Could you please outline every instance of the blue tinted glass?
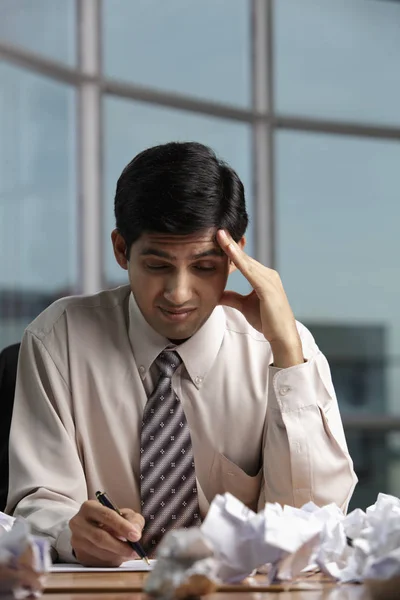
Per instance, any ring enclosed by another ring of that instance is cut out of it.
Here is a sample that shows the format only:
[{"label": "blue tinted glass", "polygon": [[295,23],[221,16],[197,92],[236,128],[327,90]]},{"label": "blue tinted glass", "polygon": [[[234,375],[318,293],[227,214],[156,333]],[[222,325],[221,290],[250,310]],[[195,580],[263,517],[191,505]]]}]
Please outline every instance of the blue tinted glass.
[{"label": "blue tinted glass", "polygon": [[44,55],[49,58],[72,65],[76,63],[76,54],[75,50],[76,40],[75,11],[75,1],[71,0],[0,0],[0,42],[4,41],[21,46],[36,53]]},{"label": "blue tinted glass", "polygon": [[109,76],[142,85],[228,103],[248,106],[251,101],[251,54],[250,31],[250,2],[246,0],[103,0],[104,60],[105,73]]},{"label": "blue tinted glass", "polygon": [[1,63],[0,68],[0,131],[0,254],[3,259],[0,264],[0,347],[19,340],[25,326],[48,304],[56,298],[77,289],[76,189],[75,158],[75,92],[72,88]]},{"label": "blue tinted glass", "polygon": [[400,287],[399,266],[400,244],[399,230],[400,216],[400,184],[399,179],[400,143],[335,135],[280,131],[276,138],[277,166],[276,177],[277,193],[276,216],[278,266],[296,316],[310,326],[321,348],[329,356],[341,407],[347,413],[399,413],[398,391],[400,387],[400,314],[399,309]]},{"label": "blue tinted glass", "polygon": [[[246,124],[188,113],[129,101],[108,98],[105,102],[105,223],[106,278],[109,285],[127,281],[127,275],[116,264],[112,251],[109,232],[114,228],[113,204],[116,182],[124,166],[139,152],[148,147],[173,140],[180,141],[197,141],[210,146],[237,171],[244,184],[247,194],[248,209],[251,217],[252,209],[251,127]],[[240,275],[234,274],[231,284],[235,289],[248,291],[247,284]],[[247,247],[249,254],[253,252],[251,225],[247,235]]]},{"label": "blue tinted glass", "polygon": [[386,124],[400,124],[400,2],[379,0],[275,0],[274,7],[275,102],[277,110],[281,113]]},{"label": "blue tinted glass", "polygon": [[359,480],[351,500],[349,510],[359,508],[364,509],[376,502],[378,493],[384,493],[400,497],[399,456],[400,441],[398,432],[367,431],[351,429],[347,434],[347,440],[350,454],[354,462],[354,468]]}]

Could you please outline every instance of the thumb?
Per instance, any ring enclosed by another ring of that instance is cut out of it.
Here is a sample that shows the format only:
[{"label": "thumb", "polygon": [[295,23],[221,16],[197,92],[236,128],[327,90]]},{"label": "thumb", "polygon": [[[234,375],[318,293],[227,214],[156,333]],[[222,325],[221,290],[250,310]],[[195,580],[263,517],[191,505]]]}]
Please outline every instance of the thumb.
[{"label": "thumb", "polygon": [[236,309],[242,311],[243,307],[243,303],[245,296],[233,291],[225,291],[222,295],[218,303],[219,305],[223,305],[231,307]]}]

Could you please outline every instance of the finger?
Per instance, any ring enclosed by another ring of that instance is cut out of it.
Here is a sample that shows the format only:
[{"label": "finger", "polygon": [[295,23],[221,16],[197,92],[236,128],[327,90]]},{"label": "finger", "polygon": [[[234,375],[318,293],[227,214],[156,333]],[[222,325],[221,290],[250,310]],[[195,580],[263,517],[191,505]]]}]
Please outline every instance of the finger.
[{"label": "finger", "polygon": [[71,539],[71,543],[74,548],[79,548],[83,541],[88,540],[92,547],[104,550],[118,556],[122,556],[131,557],[134,552],[130,546],[124,541],[119,540],[114,533],[114,530],[110,531],[82,518],[76,517],[70,521],[70,527],[72,534]]},{"label": "finger", "polygon": [[71,544],[77,554],[83,551],[102,560],[111,560],[116,561],[121,560],[130,560],[137,557],[134,551],[128,543],[117,539],[106,531],[99,529],[97,533],[95,526],[89,526],[95,531],[92,531],[86,527],[82,527],[81,532],[71,535]]},{"label": "finger", "polygon": [[225,291],[222,295],[220,299],[218,304],[231,307],[240,311],[243,309],[243,304],[245,297],[240,294],[233,291]]},{"label": "finger", "polygon": [[246,278],[252,286],[253,288],[257,286],[262,276],[262,270],[264,267],[259,263],[247,255],[233,239],[230,234],[225,230],[221,229],[217,231],[216,238],[222,249],[239,270]]},{"label": "finger", "polygon": [[131,541],[137,541],[141,535],[141,529],[137,523],[133,524],[128,520],[111,509],[103,506],[95,501],[87,501],[82,506],[80,511],[83,517],[87,520],[97,524],[100,524],[115,535],[115,537],[122,537]]},{"label": "finger", "polygon": [[[239,263],[241,262],[240,250],[241,250],[237,243],[233,239],[229,233],[229,232],[223,229],[218,229],[216,236],[217,241],[222,249],[233,262],[239,267]],[[245,253],[242,251],[243,255]]]},{"label": "finger", "polygon": [[89,566],[98,566],[117,567],[127,560],[137,559],[138,557],[136,553],[128,554],[116,554],[102,548],[96,547],[87,539],[82,538],[74,547],[76,556],[80,563]]},{"label": "finger", "polygon": [[[137,529],[139,537],[140,540],[145,523],[145,519],[141,514],[136,512],[131,509],[121,509],[120,511],[124,519],[131,523],[134,528]],[[136,539],[131,541],[137,541]]]}]

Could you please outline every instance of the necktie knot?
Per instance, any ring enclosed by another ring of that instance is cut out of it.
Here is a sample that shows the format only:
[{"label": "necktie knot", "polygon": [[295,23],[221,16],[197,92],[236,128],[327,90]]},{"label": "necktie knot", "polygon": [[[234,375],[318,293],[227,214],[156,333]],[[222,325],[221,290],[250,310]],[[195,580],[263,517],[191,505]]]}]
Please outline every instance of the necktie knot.
[{"label": "necktie knot", "polygon": [[176,370],[182,362],[182,360],[176,351],[169,350],[171,351],[163,350],[155,360],[156,364],[160,371],[162,376],[172,378],[172,376]]}]

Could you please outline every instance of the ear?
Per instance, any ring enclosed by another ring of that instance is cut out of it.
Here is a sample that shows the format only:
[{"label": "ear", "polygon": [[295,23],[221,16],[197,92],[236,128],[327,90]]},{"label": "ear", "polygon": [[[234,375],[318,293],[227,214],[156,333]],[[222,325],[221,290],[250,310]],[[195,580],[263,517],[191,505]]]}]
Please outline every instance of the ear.
[{"label": "ear", "polygon": [[111,238],[113,246],[114,254],[117,262],[124,270],[128,270],[128,260],[126,254],[127,247],[124,239],[117,229],[114,229],[111,234]]},{"label": "ear", "polygon": [[[243,250],[246,244],[246,239],[244,235],[237,243],[241,250]],[[233,261],[230,261],[229,266],[229,274],[233,273],[237,268]]]}]

